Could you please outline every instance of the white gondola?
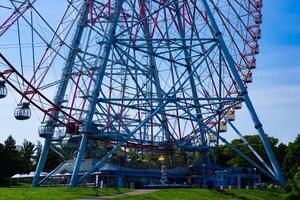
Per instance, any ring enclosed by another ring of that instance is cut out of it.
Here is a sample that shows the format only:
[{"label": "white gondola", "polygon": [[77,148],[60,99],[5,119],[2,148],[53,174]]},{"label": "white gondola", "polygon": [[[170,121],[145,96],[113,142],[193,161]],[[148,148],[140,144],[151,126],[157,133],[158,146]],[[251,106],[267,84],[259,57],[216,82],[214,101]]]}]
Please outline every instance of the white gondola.
[{"label": "white gondola", "polygon": [[234,109],[237,110],[242,109],[242,102],[239,103],[233,106]]},{"label": "white gondola", "polygon": [[25,102],[19,104],[18,105],[14,112],[14,115],[17,120],[26,120],[30,118],[31,116],[31,111],[29,105],[29,103]]},{"label": "white gondola", "polygon": [[212,143],[217,142],[217,136],[210,132],[209,131],[208,136],[209,142]]},{"label": "white gondola", "polygon": [[0,81],[0,98],[5,98],[7,95],[7,87],[5,86],[5,82],[4,81]]},{"label": "white gondola", "polygon": [[235,111],[233,110],[231,110],[227,112],[226,115],[227,119],[230,121],[235,121]]},{"label": "white gondola", "polygon": [[38,132],[40,137],[45,138],[50,138],[52,137],[54,132],[54,128],[52,124],[48,122],[45,122],[39,127]]},{"label": "white gondola", "polygon": [[227,132],[227,123],[225,121],[221,121],[220,124],[219,132],[221,133],[226,132]]}]

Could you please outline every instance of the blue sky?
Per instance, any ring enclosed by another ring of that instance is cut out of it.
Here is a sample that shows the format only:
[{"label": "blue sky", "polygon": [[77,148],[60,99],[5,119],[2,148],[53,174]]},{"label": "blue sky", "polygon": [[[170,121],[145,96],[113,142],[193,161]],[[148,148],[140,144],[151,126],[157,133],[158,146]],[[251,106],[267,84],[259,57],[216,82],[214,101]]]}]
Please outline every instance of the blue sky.
[{"label": "blue sky", "polygon": [[[300,133],[300,38],[300,1],[294,0],[265,0],[263,10],[262,38],[260,42],[260,53],[257,58],[257,68],[254,73],[254,81],[249,87],[249,94],[262,122],[267,134],[271,135],[278,138],[285,143],[294,140],[298,133]],[[3,142],[11,133],[20,145],[24,138],[33,141],[39,140],[37,129],[39,122],[36,116],[29,121],[25,122],[16,121],[13,116],[13,110],[16,104],[15,99],[11,96],[0,102],[0,107],[8,107],[11,113],[4,112],[0,112],[0,119],[1,123],[0,130],[0,142]],[[244,133],[249,134],[253,133],[253,125],[246,109],[244,109],[237,114],[239,127]]]}]

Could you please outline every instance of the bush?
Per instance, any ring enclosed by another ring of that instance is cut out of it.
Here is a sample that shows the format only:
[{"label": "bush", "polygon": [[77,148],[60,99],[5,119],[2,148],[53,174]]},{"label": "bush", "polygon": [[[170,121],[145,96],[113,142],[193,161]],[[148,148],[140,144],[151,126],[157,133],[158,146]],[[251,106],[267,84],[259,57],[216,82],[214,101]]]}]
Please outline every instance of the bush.
[{"label": "bush", "polygon": [[293,178],[294,179],[289,180],[285,188],[285,191],[289,194],[286,194],[282,196],[284,200],[299,200],[300,198],[300,171],[298,168],[298,171]]},{"label": "bush", "polygon": [[300,192],[298,191],[293,191],[289,193],[282,196],[284,200],[299,200],[300,198]]},{"label": "bush", "polygon": [[293,186],[292,188],[293,183],[292,185],[291,181],[289,181],[284,188],[284,190],[288,193],[289,193],[293,191]]},{"label": "bush", "polygon": [[297,189],[297,191],[300,191],[300,169],[298,169],[298,171],[295,175],[294,180],[295,186]]}]

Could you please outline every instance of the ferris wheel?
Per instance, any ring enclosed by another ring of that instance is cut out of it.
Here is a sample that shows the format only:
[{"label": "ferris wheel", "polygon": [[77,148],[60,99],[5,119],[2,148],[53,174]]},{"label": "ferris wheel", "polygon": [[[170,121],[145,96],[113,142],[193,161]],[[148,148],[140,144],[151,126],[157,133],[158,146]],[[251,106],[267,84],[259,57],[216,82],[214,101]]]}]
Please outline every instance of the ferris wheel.
[{"label": "ferris wheel", "polygon": [[[285,183],[282,174],[248,95],[247,88],[252,81],[256,65],[256,56],[259,52],[259,39],[261,38],[262,0],[87,0],[49,1],[27,0],[8,0],[0,3],[1,20],[0,25],[0,98],[6,97],[8,87],[20,96],[14,112],[16,120],[26,120],[31,117],[32,109],[42,114],[42,120],[39,130],[39,136],[46,139],[33,183],[34,187],[40,184],[39,176],[44,166],[48,150],[60,146],[71,149],[65,159],[76,158],[71,183],[73,187],[82,182],[116,152],[118,148],[140,149],[146,151],[150,149],[180,149],[184,151],[199,151],[203,152],[205,162],[210,162],[208,154],[222,142],[232,147],[235,151],[268,176],[280,184]],[[238,130],[234,122],[241,106],[246,104],[266,151],[272,167],[259,155]],[[109,143],[113,148],[109,151],[84,175],[78,175],[82,159],[91,148],[104,143]],[[237,134],[253,152],[261,163],[254,162],[240,150],[228,142],[224,133],[229,129]]]}]

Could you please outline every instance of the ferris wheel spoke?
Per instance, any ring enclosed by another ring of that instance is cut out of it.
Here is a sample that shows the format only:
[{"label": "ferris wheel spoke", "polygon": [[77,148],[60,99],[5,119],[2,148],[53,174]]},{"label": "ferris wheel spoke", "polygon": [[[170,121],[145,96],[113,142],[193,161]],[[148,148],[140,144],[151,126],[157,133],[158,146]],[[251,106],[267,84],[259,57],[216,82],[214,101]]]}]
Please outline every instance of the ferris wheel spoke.
[{"label": "ferris wheel spoke", "polygon": [[[238,32],[239,37],[243,40],[244,43],[245,41],[246,45],[249,45],[246,40],[245,36],[242,36],[240,32],[238,31],[237,30],[227,18],[223,15],[222,16],[224,19],[225,17],[225,19],[230,26],[234,29],[237,34]],[[231,40],[234,45],[238,51],[238,54],[240,55],[244,54],[243,53],[238,46],[234,39],[234,38],[230,32],[228,27],[226,26],[225,26],[230,38],[231,38]],[[242,57],[243,62],[245,62],[245,58]],[[224,23],[225,23],[223,19],[221,18],[221,19],[223,22]],[[220,11],[219,13],[218,11],[219,15],[221,15]]]},{"label": "ferris wheel spoke", "polygon": [[[29,9],[30,5],[31,4],[27,1],[23,1],[17,8],[15,5],[14,9],[15,8],[11,15],[0,25],[0,38],[7,30],[12,27],[14,23],[16,23],[19,18]],[[5,8],[9,8],[8,7],[5,6]],[[11,8],[9,9],[13,10],[13,8]],[[17,11],[19,12],[16,12]]]}]

